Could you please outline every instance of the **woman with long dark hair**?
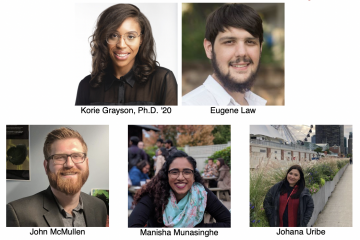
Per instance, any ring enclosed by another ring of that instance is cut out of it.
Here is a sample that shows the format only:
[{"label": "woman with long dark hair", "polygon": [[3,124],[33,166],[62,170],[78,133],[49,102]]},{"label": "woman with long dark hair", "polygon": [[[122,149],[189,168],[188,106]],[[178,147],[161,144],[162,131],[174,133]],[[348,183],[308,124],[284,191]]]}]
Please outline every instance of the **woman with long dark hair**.
[{"label": "woman with long dark hair", "polygon": [[79,84],[76,101],[76,105],[177,105],[177,85],[176,80],[172,72],[166,68],[160,67],[156,60],[155,47],[155,42],[153,37],[150,23],[143,13],[136,6],[129,4],[117,4],[103,11],[98,18],[96,28],[91,38],[92,70],[91,74],[83,79]]},{"label": "woman with long dark hair", "polygon": [[[135,208],[129,218],[129,227],[157,227],[230,227],[230,212],[217,198],[211,191],[203,186],[203,181],[200,174],[196,169],[196,161],[185,153],[181,151],[177,151],[174,155],[169,156],[158,174],[148,183],[137,192],[134,198]],[[216,223],[204,224],[204,215],[205,211],[215,218]]]},{"label": "woman with long dark hair", "polygon": [[304,174],[300,165],[294,165],[289,168],[285,177],[282,181],[274,185],[268,192],[264,200],[263,204],[269,223],[271,227],[306,227],[312,215],[314,208],[314,203],[311,195],[309,191],[305,186]]},{"label": "woman with long dark hair", "polygon": [[229,166],[226,165],[224,159],[220,158],[218,158],[216,164],[218,168],[217,175],[218,179],[217,180],[217,187],[226,189],[227,188],[231,188],[231,179],[230,170]]}]

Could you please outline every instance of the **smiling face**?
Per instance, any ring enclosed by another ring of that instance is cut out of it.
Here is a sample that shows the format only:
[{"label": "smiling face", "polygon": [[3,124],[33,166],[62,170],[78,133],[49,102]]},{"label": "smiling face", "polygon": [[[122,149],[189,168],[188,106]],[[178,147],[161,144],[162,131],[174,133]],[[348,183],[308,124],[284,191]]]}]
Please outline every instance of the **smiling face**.
[{"label": "smiling face", "polygon": [[288,181],[290,186],[292,187],[296,185],[296,184],[300,179],[300,172],[296,169],[292,169],[287,175],[287,181]]},{"label": "smiling face", "polygon": [[140,36],[141,30],[139,23],[133,18],[127,18],[118,28],[115,33],[111,33],[117,35],[121,35],[120,41],[116,44],[109,44],[107,45],[110,57],[112,61],[115,72],[118,78],[122,75],[124,75],[131,70],[135,62],[135,58],[139,50],[140,46],[142,42],[142,36],[138,37],[134,38],[132,35],[128,36],[135,39],[132,40],[131,39],[131,43],[124,40],[124,35],[128,33],[135,33]]},{"label": "smiling face", "polygon": [[254,37],[250,33],[243,29],[230,27],[224,31],[226,32],[219,32],[213,45],[208,40],[204,39],[204,46],[207,56],[211,60],[214,70],[213,77],[230,92],[244,92],[250,88],[254,82],[259,65],[262,47],[259,38]]},{"label": "smiling face", "polygon": [[146,174],[148,173],[150,169],[150,165],[148,163],[142,170],[143,173]]},{"label": "smiling face", "polygon": [[[83,163],[74,164],[71,158],[69,156],[66,162],[62,165],[55,165],[53,160],[44,160],[44,164],[45,170],[49,180],[51,187],[60,191],[66,194],[73,195],[79,192],[81,188],[85,183],[87,179],[89,174],[88,163],[88,159],[87,157]],[[69,155],[73,153],[83,153],[84,151],[83,147],[81,143],[78,139],[74,138],[70,138],[66,139],[56,140],[51,146],[51,155],[58,154],[65,154]]]},{"label": "smiling face", "polygon": [[211,166],[213,165],[213,160],[208,159],[210,160],[208,160],[208,165]]},{"label": "smiling face", "polygon": [[176,170],[180,171],[178,177],[174,177],[171,173],[168,173],[169,180],[169,184],[174,193],[176,197],[177,201],[179,201],[184,197],[185,197],[188,192],[192,186],[194,182],[194,177],[193,173],[187,176],[189,177],[187,178],[183,171],[190,170],[194,171],[192,164],[184,157],[180,157],[173,160],[169,167],[169,171]]}]

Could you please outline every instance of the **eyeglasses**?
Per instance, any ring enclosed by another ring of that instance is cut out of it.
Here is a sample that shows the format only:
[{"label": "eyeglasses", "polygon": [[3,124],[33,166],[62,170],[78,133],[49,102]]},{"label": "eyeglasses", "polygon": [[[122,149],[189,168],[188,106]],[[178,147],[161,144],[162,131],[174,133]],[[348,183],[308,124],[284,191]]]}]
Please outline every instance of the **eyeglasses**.
[{"label": "eyeglasses", "polygon": [[182,171],[179,171],[178,169],[175,169],[168,171],[170,178],[175,179],[179,177],[180,176],[180,172],[182,172],[183,177],[186,178],[191,178],[193,175],[194,171],[190,169],[186,169]]},{"label": "eyeglasses", "polygon": [[79,164],[84,162],[86,157],[86,153],[73,153],[69,155],[65,154],[55,154],[50,156],[47,160],[53,160],[55,166],[56,165],[64,165],[67,161],[68,157],[70,156],[74,164]]},{"label": "eyeglasses", "polygon": [[126,44],[130,45],[136,43],[137,38],[141,36],[141,33],[140,35],[136,32],[129,32],[122,35],[121,35],[117,33],[113,33],[108,36],[106,40],[108,44],[113,45],[118,44],[120,41],[122,36]]}]

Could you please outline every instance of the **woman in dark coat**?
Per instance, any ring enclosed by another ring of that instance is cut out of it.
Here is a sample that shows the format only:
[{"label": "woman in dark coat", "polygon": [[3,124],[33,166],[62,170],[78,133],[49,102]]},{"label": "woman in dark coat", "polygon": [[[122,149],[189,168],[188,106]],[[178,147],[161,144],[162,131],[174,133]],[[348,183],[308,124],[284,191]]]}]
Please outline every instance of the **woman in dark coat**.
[{"label": "woman in dark coat", "polygon": [[274,185],[268,192],[264,200],[263,204],[269,223],[271,227],[306,227],[312,215],[314,208],[314,203],[311,195],[309,191],[305,186],[305,181],[303,172],[301,166],[295,165],[289,168],[285,177],[282,181]]}]

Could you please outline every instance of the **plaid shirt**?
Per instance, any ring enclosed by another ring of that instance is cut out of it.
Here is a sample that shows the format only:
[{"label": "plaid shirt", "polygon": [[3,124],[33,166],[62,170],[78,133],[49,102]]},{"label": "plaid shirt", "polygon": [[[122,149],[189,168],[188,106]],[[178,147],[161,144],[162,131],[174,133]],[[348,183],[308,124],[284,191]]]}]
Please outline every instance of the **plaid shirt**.
[{"label": "plaid shirt", "polygon": [[208,163],[205,167],[204,172],[204,176],[207,177],[215,177],[219,174],[217,172],[217,168],[216,164],[213,163],[211,167]]}]

